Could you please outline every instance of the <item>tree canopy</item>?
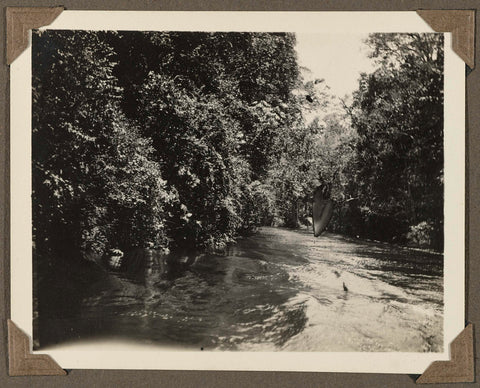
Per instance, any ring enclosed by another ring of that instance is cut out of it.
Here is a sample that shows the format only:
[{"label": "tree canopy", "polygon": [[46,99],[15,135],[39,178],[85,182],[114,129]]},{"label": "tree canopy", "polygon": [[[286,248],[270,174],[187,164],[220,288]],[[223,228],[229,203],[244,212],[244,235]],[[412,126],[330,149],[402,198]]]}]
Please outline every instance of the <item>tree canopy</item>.
[{"label": "tree canopy", "polygon": [[311,214],[311,196],[316,187],[324,185],[336,204],[331,228],[342,233],[397,242],[422,244],[440,249],[443,242],[443,35],[439,34],[372,34],[366,42],[377,65],[375,72],[362,75],[350,106],[331,95],[324,79],[314,78],[297,64],[294,33],[261,33],[36,31],[33,35],[33,119],[32,123],[33,217],[35,250],[42,256],[104,254],[108,249],[147,246],[165,250],[186,247],[220,250],[241,234],[250,233],[262,225],[300,226]]},{"label": "tree canopy", "polygon": [[110,247],[156,246],[162,248],[181,246],[220,248],[243,232],[252,231],[268,214],[261,214],[257,203],[267,196],[257,182],[263,177],[279,152],[275,132],[281,127],[285,133],[295,119],[295,111],[289,103],[298,72],[294,49],[295,39],[292,34],[244,33],[140,33],[47,31],[34,33],[33,73],[34,78],[33,167],[35,241],[39,251],[67,247],[73,250],[103,252]]},{"label": "tree canopy", "polygon": [[349,224],[352,233],[388,241],[420,243],[439,249],[443,246],[443,73],[444,66],[442,34],[372,34],[366,42],[377,65],[376,70],[370,74],[362,74],[350,111],[351,123],[356,132],[355,157],[349,170],[345,171],[349,182],[349,196],[354,199],[344,210],[344,222]]}]

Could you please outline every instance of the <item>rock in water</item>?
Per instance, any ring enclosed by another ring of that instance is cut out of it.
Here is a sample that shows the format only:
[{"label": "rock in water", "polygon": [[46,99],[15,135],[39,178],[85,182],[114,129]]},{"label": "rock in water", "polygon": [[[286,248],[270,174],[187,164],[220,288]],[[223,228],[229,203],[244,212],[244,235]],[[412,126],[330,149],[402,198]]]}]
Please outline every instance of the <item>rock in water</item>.
[{"label": "rock in water", "polygon": [[106,256],[106,260],[107,264],[110,269],[119,270],[122,264],[122,260],[124,256],[124,253],[119,249],[111,249],[107,251]]}]

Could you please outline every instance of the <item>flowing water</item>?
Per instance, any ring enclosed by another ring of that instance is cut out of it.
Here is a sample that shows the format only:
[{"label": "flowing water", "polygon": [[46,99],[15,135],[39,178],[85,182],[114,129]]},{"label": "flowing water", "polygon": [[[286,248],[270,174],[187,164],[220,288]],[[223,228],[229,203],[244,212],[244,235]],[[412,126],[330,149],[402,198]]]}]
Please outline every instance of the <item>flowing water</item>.
[{"label": "flowing water", "polygon": [[[161,257],[150,251],[147,258],[137,257],[137,262],[146,263],[124,273],[103,271],[95,276],[79,275],[67,284],[39,294],[40,316],[38,320],[41,346],[76,339],[86,339],[96,336],[133,339],[138,341],[184,348],[231,350],[342,351],[392,351],[419,352],[442,351],[443,337],[443,256],[398,248],[383,244],[352,240],[330,234],[314,238],[311,231],[295,231],[278,228],[262,228],[256,235],[240,240],[223,255],[205,254],[195,256]],[[41,289],[48,288],[48,284],[42,284]]]}]

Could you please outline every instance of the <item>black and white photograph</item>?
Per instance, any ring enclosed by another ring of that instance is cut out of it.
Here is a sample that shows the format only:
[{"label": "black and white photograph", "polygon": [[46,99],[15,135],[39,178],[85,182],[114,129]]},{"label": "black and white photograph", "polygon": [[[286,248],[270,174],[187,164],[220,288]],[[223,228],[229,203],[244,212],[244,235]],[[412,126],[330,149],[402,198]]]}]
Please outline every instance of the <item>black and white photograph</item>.
[{"label": "black and white photograph", "polygon": [[206,353],[255,352],[343,352],[363,354],[416,353],[429,354],[446,352],[445,333],[445,100],[445,34],[432,32],[378,32],[346,34],[307,32],[139,30],[33,29],[31,51],[31,162],[32,308],[33,350],[42,352],[70,345],[116,343],[140,344],[152,349]]}]

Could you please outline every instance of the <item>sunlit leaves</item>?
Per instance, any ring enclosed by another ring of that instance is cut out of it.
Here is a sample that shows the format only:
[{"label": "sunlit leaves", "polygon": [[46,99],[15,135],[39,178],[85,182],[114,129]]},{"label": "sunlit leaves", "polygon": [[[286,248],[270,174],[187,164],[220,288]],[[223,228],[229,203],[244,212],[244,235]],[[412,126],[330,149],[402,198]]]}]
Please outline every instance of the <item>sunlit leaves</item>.
[{"label": "sunlit leaves", "polygon": [[116,65],[112,48],[104,41],[102,33],[89,32],[77,33],[69,31],[34,33],[33,72],[34,99],[33,104],[33,175],[35,240],[37,248],[45,253],[52,249],[102,253],[108,246],[126,247],[147,244],[165,245],[165,229],[163,221],[163,207],[174,199],[167,191],[158,164],[151,160],[152,149],[150,141],[141,137],[137,128],[125,118],[119,106],[123,94],[112,71]]},{"label": "sunlit leaves", "polygon": [[[34,56],[34,176],[36,241],[44,241],[56,230],[62,230],[56,241],[50,240],[44,247],[60,246],[100,253],[108,248],[126,249],[135,246],[222,248],[240,233],[252,231],[257,225],[273,222],[276,200],[273,186],[266,181],[270,169],[278,163],[283,153],[290,149],[300,155],[302,150],[295,145],[303,136],[299,105],[290,92],[297,84],[298,71],[294,49],[295,39],[292,34],[270,33],[207,33],[155,32],[150,33],[76,32],[35,33]],[[305,185],[295,185],[293,194],[301,195]],[[283,159],[281,165],[294,167]]]}]

